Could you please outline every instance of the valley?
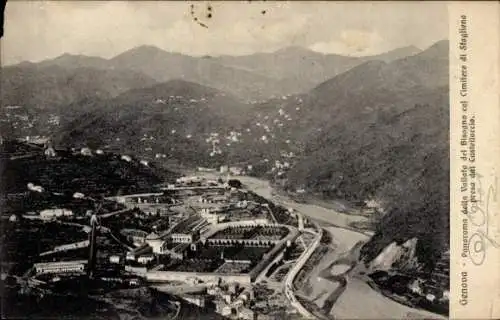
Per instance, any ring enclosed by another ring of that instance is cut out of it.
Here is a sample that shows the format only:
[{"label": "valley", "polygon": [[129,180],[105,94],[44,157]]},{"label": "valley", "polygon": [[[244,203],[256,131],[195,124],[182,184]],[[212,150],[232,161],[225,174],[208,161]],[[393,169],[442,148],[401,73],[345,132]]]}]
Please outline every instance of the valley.
[{"label": "valley", "polygon": [[[237,179],[248,190],[288,212],[280,212],[283,224],[302,229],[299,216],[314,224],[301,233],[302,250],[293,263],[280,265],[282,256],[276,256],[276,268],[285,270],[279,282],[259,274],[257,284],[266,277],[278,301],[285,299],[301,313],[326,318],[378,317],[401,318],[413,313],[440,318],[432,311],[447,314],[446,266],[449,262],[449,162],[448,41],[442,40],[423,50],[412,47],[398,49],[379,56],[353,57],[318,53],[304,48],[288,47],[275,52],[241,56],[195,57],[170,52],[151,46],[136,47],[109,59],[68,54],[37,63],[23,63],[3,68],[1,123],[3,195],[14,215],[24,210],[36,210],[14,196],[24,192],[28,182],[35,193],[44,188],[69,197],[76,191],[86,195],[110,198],[164,191],[183,190],[182,200],[191,205],[196,202],[188,196],[192,186],[202,196],[213,188],[220,188],[223,180]],[[244,273],[259,267],[257,256],[271,255],[271,243],[245,238],[239,244],[229,238],[255,232],[258,237],[276,240],[281,231],[272,228],[275,215],[268,203],[264,231],[229,220],[228,243],[212,239],[209,246],[200,248],[177,245],[163,248],[155,254],[175,256],[174,262],[147,255],[143,257],[146,264],[156,259],[151,275],[169,283],[165,272],[191,272],[208,273],[235,269]],[[206,222],[219,219],[200,209],[198,213]],[[201,262],[193,257],[196,249],[211,258]],[[356,304],[362,300],[371,307],[360,314]],[[178,252],[189,252],[193,264],[176,261],[186,258]],[[253,249],[245,251],[239,245],[251,243]],[[152,229],[147,229],[151,241],[157,240]],[[203,182],[181,180],[202,176]],[[130,217],[129,223],[135,228],[138,217]],[[143,214],[155,206],[139,206]],[[188,206],[177,215],[190,215]],[[134,230],[128,237],[144,237]],[[240,263],[242,254],[253,258]],[[176,177],[180,180],[175,188],[170,185]],[[307,231],[315,238],[306,243]],[[189,244],[198,244],[198,239],[190,238]],[[201,234],[210,234],[199,224]],[[173,241],[183,241],[174,232]],[[218,245],[233,248],[225,252]]]}]

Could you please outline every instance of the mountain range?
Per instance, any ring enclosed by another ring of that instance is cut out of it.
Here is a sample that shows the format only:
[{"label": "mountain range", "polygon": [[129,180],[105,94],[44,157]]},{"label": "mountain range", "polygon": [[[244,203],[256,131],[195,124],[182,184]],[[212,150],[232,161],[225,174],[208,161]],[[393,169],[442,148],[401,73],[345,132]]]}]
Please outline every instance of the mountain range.
[{"label": "mountain range", "polygon": [[[325,81],[355,66],[371,60],[392,61],[421,51],[415,47],[404,47],[380,55],[365,57],[353,57],[331,54],[324,54],[298,47],[288,47],[272,53],[259,53],[243,56],[195,57],[183,54],[168,52],[153,46],[145,45],[128,50],[110,59],[80,55],[64,54],[56,58],[36,63],[24,62],[17,65],[5,67],[3,71],[4,75],[6,92],[16,91],[21,92],[18,88],[25,84],[45,89],[38,83],[71,81],[77,68],[80,77],[91,83],[96,80],[105,87],[118,82],[115,88],[110,88],[110,95],[118,94],[121,88],[126,89],[132,87],[146,87],[153,81],[162,82],[177,79],[198,83],[224,91],[245,100],[260,100],[272,97],[304,92]],[[25,105],[18,96],[5,96],[7,103]],[[129,75],[135,77],[139,82],[127,81]],[[91,70],[95,74],[91,76],[84,73]],[[87,91],[92,92],[95,88],[89,87]],[[44,101],[33,101],[39,105]],[[58,90],[65,90],[59,86]]]},{"label": "mountain range", "polygon": [[[289,163],[288,168],[279,175],[284,189],[291,191],[301,189],[327,199],[346,199],[355,202],[374,200],[381,204],[385,214],[372,240],[363,249],[364,257],[371,259],[392,241],[404,241],[416,237],[418,258],[423,265],[430,266],[448,246],[449,178],[449,162],[448,41],[441,41],[422,51],[410,46],[378,56],[360,58],[322,54],[293,46],[273,53],[261,53],[245,56],[191,57],[148,46],[135,48],[110,59],[67,55],[35,64],[24,63],[2,69],[2,95],[6,104],[43,109],[30,116],[30,120],[44,114],[57,114],[61,122],[51,133],[55,143],[65,145],[86,145],[115,149],[149,158],[175,160],[190,166],[216,166],[227,163],[252,165],[256,174],[275,175],[276,161]],[[39,128],[45,125],[31,121]]]}]

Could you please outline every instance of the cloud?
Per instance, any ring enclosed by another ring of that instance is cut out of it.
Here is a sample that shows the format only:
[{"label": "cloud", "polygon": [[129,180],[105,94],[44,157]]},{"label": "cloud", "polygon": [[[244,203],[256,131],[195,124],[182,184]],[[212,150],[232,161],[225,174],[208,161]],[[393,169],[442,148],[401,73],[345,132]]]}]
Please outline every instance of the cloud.
[{"label": "cloud", "polygon": [[384,46],[383,39],[377,32],[354,29],[348,29],[341,32],[338,38],[327,41],[317,42],[308,47],[313,50],[324,53],[332,53],[348,55],[366,55],[379,53],[379,50],[383,50]]},{"label": "cloud", "polygon": [[[6,8],[5,34],[2,47],[3,62],[8,64],[24,60],[37,61],[68,53],[111,57],[133,47],[145,44],[154,45],[164,49],[194,55],[244,54],[273,51],[292,45],[307,47],[320,51],[347,54],[365,54],[385,51],[412,44],[423,48],[447,36],[448,31],[446,3],[405,2],[401,3],[313,2],[210,2],[212,16],[208,18],[208,2],[193,2],[194,12],[191,16],[191,3],[172,1],[46,1],[9,1]],[[194,20],[194,16],[209,27],[204,29]]]}]

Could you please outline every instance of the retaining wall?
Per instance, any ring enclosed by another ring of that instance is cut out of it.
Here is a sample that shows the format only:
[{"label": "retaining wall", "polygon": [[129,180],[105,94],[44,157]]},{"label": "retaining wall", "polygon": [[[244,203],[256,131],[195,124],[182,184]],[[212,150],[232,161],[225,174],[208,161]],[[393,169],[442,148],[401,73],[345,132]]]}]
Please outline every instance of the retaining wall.
[{"label": "retaining wall", "polygon": [[223,281],[228,283],[235,282],[246,284],[251,284],[251,279],[249,274],[227,274],[207,273],[187,272],[165,271],[149,271],[144,274],[145,278],[149,281],[188,281],[194,279],[198,279],[205,282],[215,282],[220,279]]}]

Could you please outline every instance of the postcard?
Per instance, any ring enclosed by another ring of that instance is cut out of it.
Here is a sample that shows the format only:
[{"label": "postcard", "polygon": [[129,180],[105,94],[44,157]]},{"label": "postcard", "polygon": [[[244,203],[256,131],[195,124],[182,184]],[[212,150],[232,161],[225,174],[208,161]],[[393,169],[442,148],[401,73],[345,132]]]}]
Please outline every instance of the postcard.
[{"label": "postcard", "polygon": [[6,1],[1,41],[0,112],[1,318],[12,319],[500,319],[500,166],[500,3],[493,2],[194,1]]}]

